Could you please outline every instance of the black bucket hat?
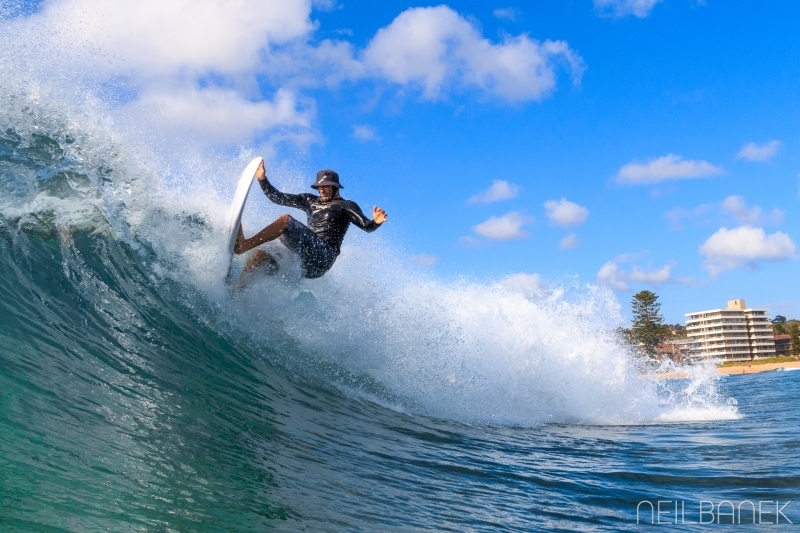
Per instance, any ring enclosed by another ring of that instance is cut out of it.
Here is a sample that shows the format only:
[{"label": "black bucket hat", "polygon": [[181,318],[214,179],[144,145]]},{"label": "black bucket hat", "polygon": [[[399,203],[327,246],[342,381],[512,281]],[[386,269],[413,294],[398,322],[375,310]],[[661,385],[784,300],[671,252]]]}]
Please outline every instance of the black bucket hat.
[{"label": "black bucket hat", "polygon": [[331,170],[320,170],[316,175],[316,179],[315,183],[311,185],[312,188],[317,189],[321,186],[332,186],[336,187],[340,189],[344,187],[339,183],[339,176],[335,171]]}]

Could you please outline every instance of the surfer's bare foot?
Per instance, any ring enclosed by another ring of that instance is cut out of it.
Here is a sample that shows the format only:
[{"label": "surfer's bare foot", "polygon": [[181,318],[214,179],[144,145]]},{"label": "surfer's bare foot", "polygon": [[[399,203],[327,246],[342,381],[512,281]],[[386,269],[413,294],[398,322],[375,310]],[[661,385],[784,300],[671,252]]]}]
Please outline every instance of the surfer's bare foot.
[{"label": "surfer's bare foot", "polygon": [[260,267],[265,266],[265,274],[272,275],[278,271],[279,265],[276,259],[269,254],[262,250],[257,249],[247,259],[243,272],[249,272]]}]

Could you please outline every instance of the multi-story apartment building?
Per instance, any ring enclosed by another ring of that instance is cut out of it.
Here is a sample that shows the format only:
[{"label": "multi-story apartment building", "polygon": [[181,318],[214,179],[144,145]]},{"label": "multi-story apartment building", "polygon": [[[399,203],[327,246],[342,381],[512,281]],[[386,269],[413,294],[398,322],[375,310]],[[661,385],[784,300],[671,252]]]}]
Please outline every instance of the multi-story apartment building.
[{"label": "multi-story apartment building", "polygon": [[771,323],[768,316],[768,309],[748,309],[743,299],[729,301],[727,308],[695,312],[686,314],[687,335],[689,339],[695,342],[698,348],[697,358],[733,360],[747,360],[775,356],[775,348]]}]

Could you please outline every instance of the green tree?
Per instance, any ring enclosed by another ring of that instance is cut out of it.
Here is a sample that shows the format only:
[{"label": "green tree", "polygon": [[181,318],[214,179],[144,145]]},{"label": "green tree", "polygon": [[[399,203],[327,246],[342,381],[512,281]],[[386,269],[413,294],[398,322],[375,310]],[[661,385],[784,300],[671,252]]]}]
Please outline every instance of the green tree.
[{"label": "green tree", "polygon": [[795,322],[791,324],[789,331],[790,337],[790,353],[792,356],[796,356],[800,355],[800,326]]},{"label": "green tree", "polygon": [[628,328],[618,327],[615,331],[616,336],[618,344],[625,346],[633,346],[634,344],[632,336],[632,330]]},{"label": "green tree", "polygon": [[786,334],[786,327],[787,319],[781,315],[777,315],[772,321],[774,333],[777,334]]},{"label": "green tree", "polygon": [[655,356],[657,347],[665,341],[670,335],[668,327],[664,325],[660,309],[661,304],[657,301],[659,296],[649,290],[643,290],[633,296],[631,301],[633,318],[631,333],[632,339],[644,354],[651,357]]}]

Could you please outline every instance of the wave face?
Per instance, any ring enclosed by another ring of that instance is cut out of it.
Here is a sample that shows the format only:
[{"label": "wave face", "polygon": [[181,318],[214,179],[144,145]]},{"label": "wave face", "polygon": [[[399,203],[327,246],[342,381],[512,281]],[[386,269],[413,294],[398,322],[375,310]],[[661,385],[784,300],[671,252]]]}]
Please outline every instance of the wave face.
[{"label": "wave face", "polygon": [[[75,103],[27,83],[6,80],[0,88],[0,413],[0,464],[6,481],[0,486],[0,525],[9,530],[251,531],[269,528],[367,530],[546,528],[557,515],[530,512],[530,495],[569,507],[575,499],[628,490],[627,481],[602,477],[611,463],[628,472],[636,470],[614,442],[628,439],[627,451],[636,456],[635,434],[666,423],[727,424],[742,420],[736,400],[708,375],[666,385],[642,379],[633,357],[615,344],[612,331],[621,321],[618,302],[608,291],[576,283],[543,285],[536,277],[521,275],[495,281],[441,280],[414,268],[385,236],[350,234],[336,267],[321,280],[303,280],[285,256],[283,278],[254,278],[230,288],[223,284],[229,259],[222,248],[228,199],[239,171],[252,153],[208,159],[187,186],[184,169],[192,169],[189,155],[167,160],[135,135],[117,132],[98,103]],[[597,501],[567,518],[577,527],[623,527],[621,507]],[[274,207],[254,199],[244,222],[250,230],[281,213]],[[300,172],[285,170],[276,174],[278,184],[292,189]]]}]

